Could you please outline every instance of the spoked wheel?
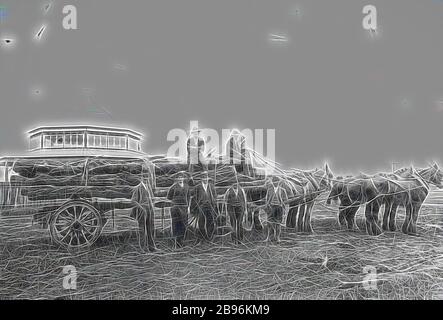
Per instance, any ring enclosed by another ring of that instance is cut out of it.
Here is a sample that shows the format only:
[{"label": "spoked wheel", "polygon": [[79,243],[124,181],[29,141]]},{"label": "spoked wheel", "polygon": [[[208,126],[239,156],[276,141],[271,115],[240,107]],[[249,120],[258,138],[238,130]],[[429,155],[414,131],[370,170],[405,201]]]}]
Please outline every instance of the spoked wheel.
[{"label": "spoked wheel", "polygon": [[99,237],[103,226],[103,220],[98,210],[87,202],[74,200],[63,205],[53,213],[49,227],[52,239],[58,244],[67,248],[76,248],[87,247],[93,244]]}]

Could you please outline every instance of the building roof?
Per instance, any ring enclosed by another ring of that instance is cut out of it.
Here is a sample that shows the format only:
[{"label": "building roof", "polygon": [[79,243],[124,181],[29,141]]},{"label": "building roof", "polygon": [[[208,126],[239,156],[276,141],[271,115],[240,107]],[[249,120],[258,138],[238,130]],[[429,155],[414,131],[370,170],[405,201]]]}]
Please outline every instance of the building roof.
[{"label": "building roof", "polygon": [[73,131],[90,131],[107,133],[111,133],[126,134],[130,136],[139,140],[143,139],[143,134],[138,132],[131,129],[112,127],[101,126],[91,125],[65,125],[61,126],[40,126],[35,128],[28,131],[28,134],[30,137],[43,132],[50,132]]}]

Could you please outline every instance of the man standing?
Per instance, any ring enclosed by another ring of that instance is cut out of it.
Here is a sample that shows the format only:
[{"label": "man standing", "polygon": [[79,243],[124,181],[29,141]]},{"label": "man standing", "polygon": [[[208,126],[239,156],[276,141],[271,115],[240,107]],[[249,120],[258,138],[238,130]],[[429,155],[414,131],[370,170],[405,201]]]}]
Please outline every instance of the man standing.
[{"label": "man standing", "polygon": [[248,175],[250,175],[250,171],[246,159],[246,138],[239,130],[235,129],[231,131],[230,136],[226,145],[226,154],[228,157],[230,164],[235,164],[236,171]]},{"label": "man standing", "polygon": [[281,185],[278,181],[275,185],[272,178],[273,177],[269,177],[267,183],[266,207],[268,224],[268,233],[266,241],[270,240],[271,233],[273,234],[276,241],[280,242],[281,225],[283,220],[283,214],[285,209],[287,205],[288,197],[285,189]]},{"label": "man standing", "polygon": [[193,209],[194,213],[197,217],[197,232],[199,237],[205,240],[211,241],[213,237],[215,229],[215,219],[216,219],[218,210],[217,205],[217,197],[215,188],[213,184],[210,180],[207,172],[205,170],[202,174],[202,178],[200,183],[195,187],[193,195]]},{"label": "man standing", "polygon": [[242,242],[243,238],[243,228],[242,223],[245,211],[246,211],[246,197],[245,193],[243,189],[239,184],[238,179],[237,182],[226,191],[224,198],[226,206],[229,216],[232,229],[232,239],[234,243]]},{"label": "man standing", "polygon": [[153,202],[152,201],[153,197],[153,193],[150,185],[146,183],[142,182],[134,188],[131,199],[135,205],[131,212],[131,217],[135,218],[138,222],[139,228],[139,243],[141,248],[146,248],[150,251],[155,251],[156,249],[154,238],[155,231],[154,226],[154,215],[155,211]]},{"label": "man standing", "polygon": [[197,128],[192,128],[189,136],[187,140],[187,162],[189,166],[189,171],[191,174],[195,171],[197,171],[193,169],[200,167],[204,170],[207,170],[206,162],[204,157],[205,145],[205,141],[200,135],[200,130]]},{"label": "man standing", "polygon": [[176,182],[171,186],[168,192],[167,197],[172,203],[171,211],[172,227],[172,233],[175,240],[175,247],[182,247],[186,230],[188,223],[189,190],[188,186],[185,183],[185,176],[184,172],[179,172],[177,176]]}]

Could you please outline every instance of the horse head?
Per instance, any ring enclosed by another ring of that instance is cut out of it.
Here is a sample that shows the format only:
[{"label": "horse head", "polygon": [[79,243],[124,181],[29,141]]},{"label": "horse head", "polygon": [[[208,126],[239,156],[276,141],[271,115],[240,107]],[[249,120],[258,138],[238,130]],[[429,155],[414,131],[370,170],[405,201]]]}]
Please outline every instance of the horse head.
[{"label": "horse head", "polygon": [[318,172],[324,171],[323,172],[323,176],[322,174],[318,184],[319,184],[320,189],[324,189],[329,190],[333,188],[334,175],[330,169],[328,163],[325,163],[324,170],[319,170]]},{"label": "horse head", "polygon": [[332,200],[337,200],[338,196],[343,192],[344,182],[342,177],[337,177],[336,179],[332,184],[331,190],[326,201],[326,205],[330,205]]},{"label": "horse head", "polygon": [[430,166],[428,171],[428,175],[427,177],[423,177],[425,178],[432,184],[434,184],[438,189],[443,188],[443,172],[440,168],[438,164],[434,162],[434,164]]}]

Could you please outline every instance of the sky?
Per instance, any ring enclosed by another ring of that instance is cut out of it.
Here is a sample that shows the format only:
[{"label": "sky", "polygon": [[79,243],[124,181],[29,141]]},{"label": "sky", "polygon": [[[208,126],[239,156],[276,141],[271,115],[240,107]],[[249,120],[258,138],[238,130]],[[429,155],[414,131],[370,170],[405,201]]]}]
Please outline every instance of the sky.
[{"label": "sky", "polygon": [[[200,126],[221,130],[226,128],[275,129],[276,160],[286,167],[311,168],[328,161],[335,172],[370,172],[391,170],[391,163],[423,165],[432,160],[443,161],[443,0],[337,1],[199,0],[67,0],[0,0],[0,39],[11,38],[14,43],[0,45],[0,156],[26,150],[25,131],[41,124],[102,124],[133,128],[146,134],[143,150],[152,154],[164,153],[171,144],[166,138],[169,131],[175,128],[189,129],[190,120],[198,120]],[[372,35],[362,27],[362,9],[367,3],[377,7],[378,34]],[[78,30],[65,30],[62,25],[64,5],[76,5],[78,18]],[[32,39],[42,26],[46,26],[40,40]]]}]

